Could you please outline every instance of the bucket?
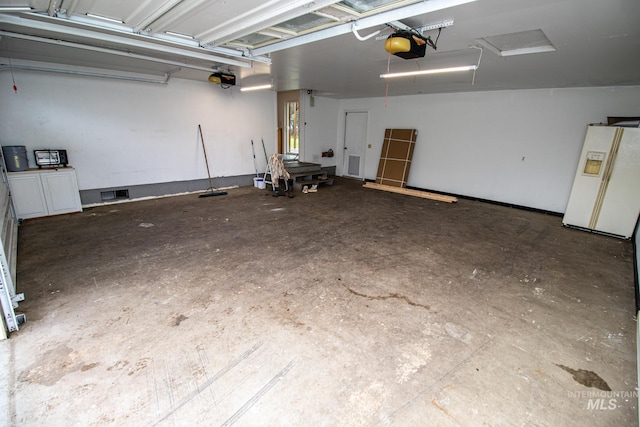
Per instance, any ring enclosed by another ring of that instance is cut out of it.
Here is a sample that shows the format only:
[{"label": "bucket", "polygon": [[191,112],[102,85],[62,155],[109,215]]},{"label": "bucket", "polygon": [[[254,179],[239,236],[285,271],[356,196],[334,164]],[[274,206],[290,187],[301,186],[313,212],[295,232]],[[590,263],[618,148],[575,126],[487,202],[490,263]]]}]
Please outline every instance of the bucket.
[{"label": "bucket", "polygon": [[260,178],[257,177],[253,178],[254,183],[254,187],[261,189],[265,189],[266,187],[265,183],[263,178]]},{"label": "bucket", "polygon": [[25,146],[3,146],[2,149],[5,160],[6,167],[9,172],[25,171],[29,168],[27,154]]}]

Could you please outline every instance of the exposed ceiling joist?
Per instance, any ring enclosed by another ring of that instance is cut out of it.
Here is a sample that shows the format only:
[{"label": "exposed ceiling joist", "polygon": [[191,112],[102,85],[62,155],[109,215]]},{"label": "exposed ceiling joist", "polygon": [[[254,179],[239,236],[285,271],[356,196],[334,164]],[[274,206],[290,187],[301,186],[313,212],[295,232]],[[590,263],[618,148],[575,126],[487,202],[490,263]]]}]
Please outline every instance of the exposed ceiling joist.
[{"label": "exposed ceiling joist", "polygon": [[[13,28],[16,33],[21,29],[55,32],[66,37],[79,38],[103,45],[107,44],[118,47],[129,53],[132,47],[156,53],[160,55],[175,55],[183,58],[241,67],[251,67],[251,61],[270,62],[269,58],[253,58],[243,57],[241,52],[233,51],[235,58],[220,56],[229,54],[231,50],[225,49],[225,53],[215,54],[212,49],[207,49],[196,46],[189,46],[165,39],[153,38],[148,36],[125,32],[124,30],[107,32],[104,27],[98,28],[73,20],[66,20],[45,15],[27,14],[31,19],[26,19],[20,16],[0,14],[0,24],[6,24]],[[86,42],[72,44],[77,47],[84,45],[92,46]],[[119,50],[114,47],[111,51],[115,52]]]},{"label": "exposed ceiling joist", "polygon": [[49,5],[48,12],[49,16],[55,16],[57,12],[58,8],[57,6],[58,0],[51,0]]},{"label": "exposed ceiling joist", "polygon": [[[171,6],[168,10],[150,22],[145,26],[141,28],[137,24],[136,29],[150,34],[155,34],[163,32],[178,23],[187,19],[198,12],[198,10],[209,0],[183,0],[173,5],[174,2],[170,2]],[[152,15],[155,17],[155,13]]]},{"label": "exposed ceiling joist", "polygon": [[249,34],[277,24],[323,8],[338,2],[340,0],[328,0],[304,1],[290,0],[286,2],[280,1],[273,1],[265,3],[263,7],[257,8],[239,16],[220,25],[195,36],[198,39],[204,44],[214,44],[219,45],[233,40],[239,36]]},{"label": "exposed ceiling joist", "polygon": [[346,23],[315,32],[272,44],[252,50],[252,54],[257,55],[263,55],[301,45],[345,34],[352,32],[353,28],[360,30],[373,27],[423,14],[431,13],[437,11],[476,1],[477,0],[430,0],[426,2],[418,3],[385,12],[362,18],[352,23]]},{"label": "exposed ceiling joist", "polygon": [[65,12],[67,16],[71,16],[74,14],[79,2],[79,0],[72,0],[70,4],[70,6],[66,7],[66,11]]},{"label": "exposed ceiling joist", "polygon": [[214,67],[206,67],[179,61],[158,58],[150,56],[131,53],[117,50],[98,47],[52,39],[13,33],[0,30],[0,36],[32,41],[71,48],[96,52],[136,59],[176,66],[177,67],[186,68],[203,71],[210,71],[216,68]]},{"label": "exposed ceiling joist", "polygon": [[142,2],[138,8],[130,15],[126,17],[125,22],[140,22],[133,27],[134,32],[138,33],[150,27],[152,23],[159,19],[167,13],[183,0],[169,0],[151,14],[143,18],[140,16],[147,7],[148,5],[148,1]]}]

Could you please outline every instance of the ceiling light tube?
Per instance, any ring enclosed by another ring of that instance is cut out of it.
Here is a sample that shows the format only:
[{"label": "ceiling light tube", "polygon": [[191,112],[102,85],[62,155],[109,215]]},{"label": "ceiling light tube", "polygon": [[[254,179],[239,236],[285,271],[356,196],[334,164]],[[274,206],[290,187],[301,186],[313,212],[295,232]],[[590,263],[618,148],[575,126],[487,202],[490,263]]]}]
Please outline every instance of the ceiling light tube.
[{"label": "ceiling light tube", "polygon": [[31,7],[27,6],[0,6],[0,13],[3,12],[18,12],[31,11],[32,9]]},{"label": "ceiling light tube", "polygon": [[549,45],[545,45],[543,46],[537,46],[524,48],[520,48],[500,51],[500,56],[504,57],[530,54],[548,52],[552,52],[556,51],[556,47]]},{"label": "ceiling light tube", "polygon": [[170,31],[165,31],[165,34],[172,36],[184,38],[189,39],[194,39],[194,37],[190,35],[176,32]]},{"label": "ceiling light tube", "polygon": [[120,24],[124,24],[124,21],[123,21],[119,19],[107,17],[90,13],[86,13],[86,16],[92,18],[98,19],[106,21]]},{"label": "ceiling light tube", "polygon": [[243,92],[252,91],[263,90],[272,88],[272,84],[266,84],[264,85],[259,85],[255,86],[243,87],[239,90]]},{"label": "ceiling light tube", "polygon": [[454,72],[470,71],[474,71],[477,69],[477,65],[469,65],[467,66],[453,67],[434,69],[405,72],[391,73],[381,74],[379,78],[387,78],[404,77],[422,75],[434,74]]}]

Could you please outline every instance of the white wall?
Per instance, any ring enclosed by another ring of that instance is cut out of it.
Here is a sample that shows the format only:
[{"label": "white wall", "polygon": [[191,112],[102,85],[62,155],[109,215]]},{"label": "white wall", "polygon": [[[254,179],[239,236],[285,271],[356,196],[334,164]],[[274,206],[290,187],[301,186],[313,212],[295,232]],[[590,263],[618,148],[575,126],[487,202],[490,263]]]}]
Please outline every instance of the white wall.
[{"label": "white wall", "polygon": [[[586,131],[587,123],[606,122],[607,116],[637,116],[640,112],[640,86],[623,87],[581,88],[482,92],[394,97],[388,99],[386,108],[384,98],[353,99],[341,101],[337,112],[336,163],[340,175],[342,162],[341,158],[344,135],[344,112],[348,110],[369,110],[368,135],[372,148],[365,151],[365,179],[375,179],[385,128],[416,128],[419,132],[408,183],[411,186],[558,212],[565,210]],[[321,136],[307,133],[306,140],[315,140]],[[329,103],[326,108],[333,109],[335,104]],[[316,97],[316,109],[321,98]]]},{"label": "white wall", "polygon": [[[302,118],[302,128],[304,137],[304,141],[301,151],[301,159],[305,161],[321,164],[322,167],[336,166],[337,137],[336,130],[338,127],[338,117],[339,101],[335,99],[322,97],[313,96],[313,106],[311,106],[311,97],[303,90],[300,99],[301,104]],[[334,150],[334,157],[322,157],[322,152],[326,152],[330,149]]]},{"label": "white wall", "polygon": [[[405,96],[386,99],[382,98],[338,100],[316,96],[312,108],[306,91],[301,98],[304,114],[304,143],[302,159],[336,167],[341,174],[344,137],[344,113],[348,110],[369,110],[367,135],[372,146],[365,154],[365,178],[375,178],[385,128],[417,128],[419,134],[409,181],[412,186],[564,213],[587,123],[605,121],[607,116],[637,116],[640,111],[640,86],[626,87],[556,89]],[[237,89],[225,90],[207,82],[173,79],[166,85],[16,71],[17,93],[13,92],[10,72],[0,72],[0,145],[26,145],[31,159],[33,148],[66,148],[73,166],[77,168],[80,189],[91,189],[207,178],[197,125],[202,124],[213,177],[255,174],[250,140],[254,139],[259,172],[265,167],[260,138],[264,138],[269,153],[276,150],[276,96],[274,92],[241,93]],[[321,153],[333,147],[336,157],[320,158]]]},{"label": "white wall", "polygon": [[80,190],[142,184],[182,181],[206,178],[207,173],[197,124],[202,126],[212,176],[229,176],[255,174],[251,145],[253,137],[261,173],[266,166],[260,138],[264,137],[268,153],[276,149],[276,97],[274,92],[241,93],[237,88],[226,90],[207,82],[173,79],[166,85],[64,75],[15,71],[18,93],[13,93],[10,73],[0,72],[0,144],[5,145],[26,145],[32,163],[34,149],[51,148],[67,149],[70,163],[76,168]]}]

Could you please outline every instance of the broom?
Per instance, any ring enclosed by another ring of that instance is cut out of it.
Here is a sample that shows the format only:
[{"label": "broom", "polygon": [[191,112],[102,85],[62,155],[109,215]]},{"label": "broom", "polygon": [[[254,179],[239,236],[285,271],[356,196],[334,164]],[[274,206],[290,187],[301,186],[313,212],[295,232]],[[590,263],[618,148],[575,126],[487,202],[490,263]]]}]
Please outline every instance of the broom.
[{"label": "broom", "polygon": [[199,195],[199,198],[216,196],[227,195],[227,192],[223,191],[219,191],[212,186],[212,180],[209,168],[208,162],[205,145],[202,131],[200,123],[198,127],[204,155],[208,176],[209,182],[209,186],[208,191],[204,193]]}]

